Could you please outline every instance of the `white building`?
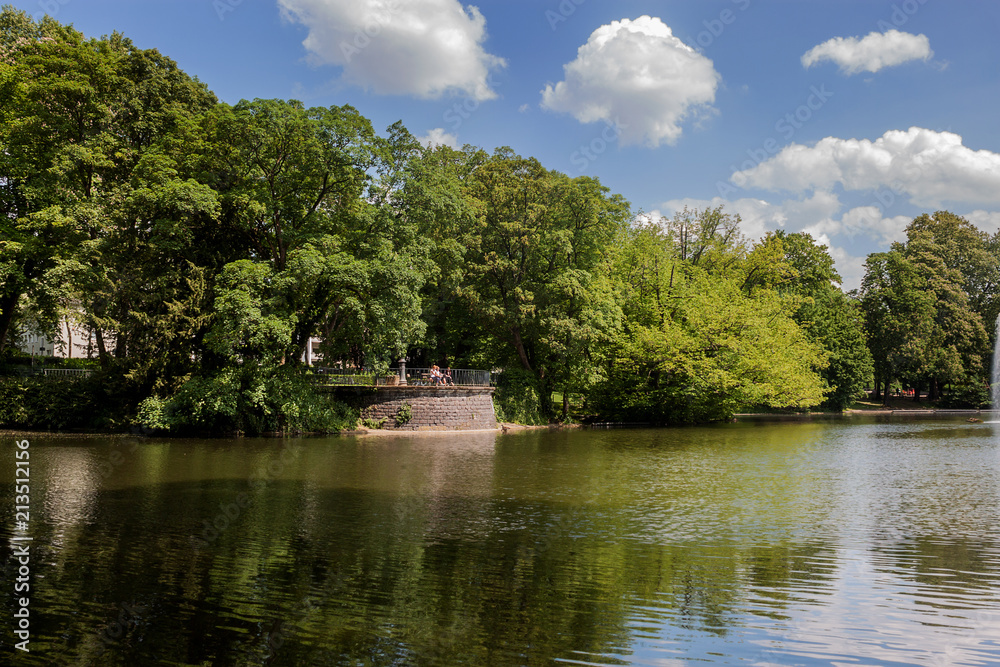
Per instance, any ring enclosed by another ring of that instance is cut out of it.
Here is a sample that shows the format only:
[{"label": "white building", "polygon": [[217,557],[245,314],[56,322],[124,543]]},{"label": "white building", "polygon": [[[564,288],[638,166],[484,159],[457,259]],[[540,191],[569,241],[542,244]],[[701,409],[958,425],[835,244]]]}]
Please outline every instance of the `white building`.
[{"label": "white building", "polygon": [[[30,331],[24,333],[17,347],[24,353],[34,356],[68,358],[97,358],[97,349],[96,336],[86,328],[64,318],[60,328],[61,340],[54,340],[42,334]],[[321,342],[321,338],[313,337],[308,340],[302,359],[305,364],[312,365],[322,361],[322,356],[316,349]],[[106,333],[106,342],[109,337]]]},{"label": "white building", "polygon": [[88,356],[96,356],[96,340],[92,333],[85,328],[64,318],[60,328],[61,340],[55,340],[44,335],[29,330],[24,333],[20,342],[17,346],[22,352],[34,356],[50,356],[64,358],[88,358]]}]

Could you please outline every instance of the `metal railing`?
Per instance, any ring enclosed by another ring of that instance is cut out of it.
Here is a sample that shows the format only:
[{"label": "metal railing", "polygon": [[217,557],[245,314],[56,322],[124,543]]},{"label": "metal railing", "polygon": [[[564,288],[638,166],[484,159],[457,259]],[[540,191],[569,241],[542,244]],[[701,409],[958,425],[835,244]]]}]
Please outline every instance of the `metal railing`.
[{"label": "metal railing", "polygon": [[53,368],[46,368],[41,371],[45,377],[55,377],[80,379],[91,375],[95,372],[90,369]]},{"label": "metal railing", "polygon": [[[308,376],[310,382],[318,386],[403,386],[403,382],[398,369],[391,369],[381,374],[369,369],[350,369],[315,367],[312,374]],[[471,387],[490,386],[491,371],[486,370],[464,369],[451,369],[449,375],[438,380],[432,377],[430,368],[407,368],[405,386],[442,386]]]},{"label": "metal railing", "polygon": [[487,370],[465,369],[440,369],[440,372],[447,375],[439,379],[432,378],[431,368],[406,368],[407,385],[422,386],[454,386],[458,387],[481,386],[490,386],[491,372]]},{"label": "metal railing", "polygon": [[395,378],[398,382],[398,376],[389,371],[382,375],[366,369],[350,369],[314,367],[311,375],[306,376],[312,384],[320,386],[385,386],[391,383]]}]

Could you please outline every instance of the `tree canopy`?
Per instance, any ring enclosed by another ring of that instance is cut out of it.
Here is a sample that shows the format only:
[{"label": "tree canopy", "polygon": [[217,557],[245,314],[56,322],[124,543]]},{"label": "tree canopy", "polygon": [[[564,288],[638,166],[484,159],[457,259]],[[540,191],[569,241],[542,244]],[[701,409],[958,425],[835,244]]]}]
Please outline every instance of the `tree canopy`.
[{"label": "tree canopy", "polygon": [[398,122],[380,132],[351,105],[308,108],[299,101],[255,99],[227,105],[161,53],[138,48],[122,34],[89,39],[71,27],[5,7],[0,14],[0,352],[9,356],[18,336],[28,328],[58,338],[61,320],[72,317],[89,331],[112,408],[133,422],[168,428],[267,430],[307,426],[322,410],[305,385],[307,341],[319,337],[324,363],[385,369],[398,359],[497,371],[499,403],[517,393],[532,421],[570,418],[570,398],[590,418],[677,424],[725,419],[742,410],[846,408],[868,387],[922,386],[934,397],[972,397],[986,382],[993,323],[1000,311],[1000,242],[949,211],[916,217],[907,229],[907,241],[869,257],[860,291],[845,295],[829,251],[806,233],[773,232],[756,241],[746,238],[739,218],[719,208],[683,211],[652,221],[593,177],[569,177],[509,148],[423,146]]}]

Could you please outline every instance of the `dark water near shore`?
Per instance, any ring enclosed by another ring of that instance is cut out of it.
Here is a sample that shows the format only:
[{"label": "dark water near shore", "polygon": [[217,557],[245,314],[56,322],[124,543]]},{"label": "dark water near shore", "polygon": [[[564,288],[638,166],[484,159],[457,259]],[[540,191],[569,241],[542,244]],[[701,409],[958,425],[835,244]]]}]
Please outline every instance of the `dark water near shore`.
[{"label": "dark water near shore", "polygon": [[31,440],[32,617],[30,655],[12,651],[13,582],[13,437],[3,438],[0,493],[5,519],[0,529],[5,551],[1,664],[78,665],[675,665],[691,663],[763,665],[1000,665],[1000,426],[952,420],[857,417],[800,423],[744,423],[705,428],[277,440],[148,440],[33,436]]}]

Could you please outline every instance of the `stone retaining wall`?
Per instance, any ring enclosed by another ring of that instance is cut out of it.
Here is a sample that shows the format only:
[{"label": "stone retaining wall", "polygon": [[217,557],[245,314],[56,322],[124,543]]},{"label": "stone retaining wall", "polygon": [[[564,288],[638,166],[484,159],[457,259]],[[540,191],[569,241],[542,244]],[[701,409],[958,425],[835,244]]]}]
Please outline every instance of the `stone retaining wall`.
[{"label": "stone retaining wall", "polygon": [[[327,390],[339,400],[361,409],[363,418],[378,421],[384,419],[383,430],[416,431],[497,429],[497,424],[492,400],[493,388],[399,387],[364,388],[360,387],[332,387]],[[395,421],[404,405],[409,405],[410,421],[397,427]]]}]

